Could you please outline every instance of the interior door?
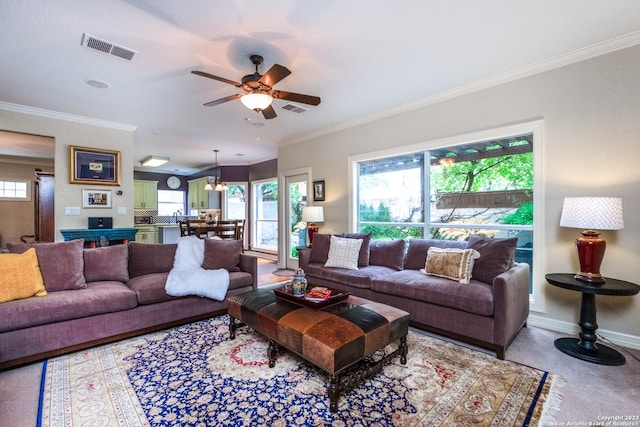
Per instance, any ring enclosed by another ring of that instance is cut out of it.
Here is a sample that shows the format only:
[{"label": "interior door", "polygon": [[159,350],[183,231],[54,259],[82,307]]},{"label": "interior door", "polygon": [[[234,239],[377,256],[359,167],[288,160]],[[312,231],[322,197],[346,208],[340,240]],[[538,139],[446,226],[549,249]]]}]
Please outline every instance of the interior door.
[{"label": "interior door", "polygon": [[306,233],[306,228],[300,229],[303,208],[307,203],[307,190],[308,174],[304,173],[285,177],[285,193],[286,207],[285,222],[284,226],[287,231],[286,236],[286,264],[286,268],[294,270],[298,268],[298,254],[297,247],[306,243],[301,237]]}]

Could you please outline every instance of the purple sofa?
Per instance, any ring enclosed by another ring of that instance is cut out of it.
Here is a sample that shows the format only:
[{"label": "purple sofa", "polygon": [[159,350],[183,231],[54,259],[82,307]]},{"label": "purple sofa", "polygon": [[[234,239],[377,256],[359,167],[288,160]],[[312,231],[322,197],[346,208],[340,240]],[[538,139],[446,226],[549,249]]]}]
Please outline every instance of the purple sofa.
[{"label": "purple sofa", "polygon": [[[384,241],[369,241],[368,235],[351,234],[343,237],[364,238],[358,261],[358,270],[323,266],[328,257],[330,236],[315,234],[312,248],[299,251],[299,263],[311,286],[325,286],[349,292],[354,295],[390,305],[409,312],[411,321],[414,326],[495,351],[498,358],[504,359],[506,349],[526,322],[529,312],[529,292],[530,280],[528,263],[513,263],[517,239],[484,239],[473,235],[468,242],[425,239],[416,239]],[[443,248],[476,249],[480,254],[480,258],[476,260],[469,285],[451,279],[424,274],[428,251],[430,247]]]},{"label": "purple sofa", "polygon": [[[177,244],[150,244],[132,243],[93,249],[84,249],[82,240],[31,245],[7,245],[10,252],[21,253],[35,246],[47,296],[37,296],[0,303],[0,371],[69,352],[226,313],[228,303],[196,296],[173,297],[166,294],[164,286],[169,272],[173,266]],[[220,265],[231,265],[228,297],[257,288],[257,258],[236,252],[219,251]]]}]

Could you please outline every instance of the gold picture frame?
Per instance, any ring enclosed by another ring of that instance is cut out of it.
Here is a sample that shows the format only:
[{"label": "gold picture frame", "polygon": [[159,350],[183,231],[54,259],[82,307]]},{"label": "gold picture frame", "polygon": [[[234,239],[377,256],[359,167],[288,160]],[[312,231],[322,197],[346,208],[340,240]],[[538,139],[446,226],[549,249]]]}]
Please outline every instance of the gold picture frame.
[{"label": "gold picture frame", "polygon": [[80,146],[69,146],[69,170],[70,172],[69,183],[74,184],[81,184],[119,186],[121,181],[121,155],[120,151],[100,149]]}]

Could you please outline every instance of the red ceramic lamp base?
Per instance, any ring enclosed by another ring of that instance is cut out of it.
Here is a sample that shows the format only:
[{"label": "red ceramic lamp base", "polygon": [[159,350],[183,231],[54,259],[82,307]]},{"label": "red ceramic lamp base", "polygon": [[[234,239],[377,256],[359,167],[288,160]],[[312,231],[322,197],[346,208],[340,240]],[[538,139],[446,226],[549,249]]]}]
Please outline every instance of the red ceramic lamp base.
[{"label": "red ceramic lamp base", "polygon": [[311,246],[313,242],[313,237],[316,232],[318,232],[318,226],[314,223],[310,223],[307,227],[308,237],[309,245]]},{"label": "red ceramic lamp base", "polygon": [[587,230],[582,232],[582,237],[575,241],[580,265],[580,272],[573,276],[579,281],[594,283],[604,283],[605,279],[600,273],[600,268],[604,255],[606,247],[606,242],[599,237],[599,233],[593,230]]}]

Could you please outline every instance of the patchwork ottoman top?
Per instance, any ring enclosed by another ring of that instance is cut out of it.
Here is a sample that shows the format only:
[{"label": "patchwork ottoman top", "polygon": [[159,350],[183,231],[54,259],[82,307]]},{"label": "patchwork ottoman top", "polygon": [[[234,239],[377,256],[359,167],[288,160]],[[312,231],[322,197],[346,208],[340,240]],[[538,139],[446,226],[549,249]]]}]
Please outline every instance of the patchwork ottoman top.
[{"label": "patchwork ottoman top", "polygon": [[302,306],[276,297],[273,291],[259,289],[228,298],[228,309],[229,315],[245,323],[275,342],[298,354],[330,374],[338,373],[369,355],[406,335],[408,331],[409,321],[409,313],[387,305],[352,296],[342,302],[318,310]]}]

